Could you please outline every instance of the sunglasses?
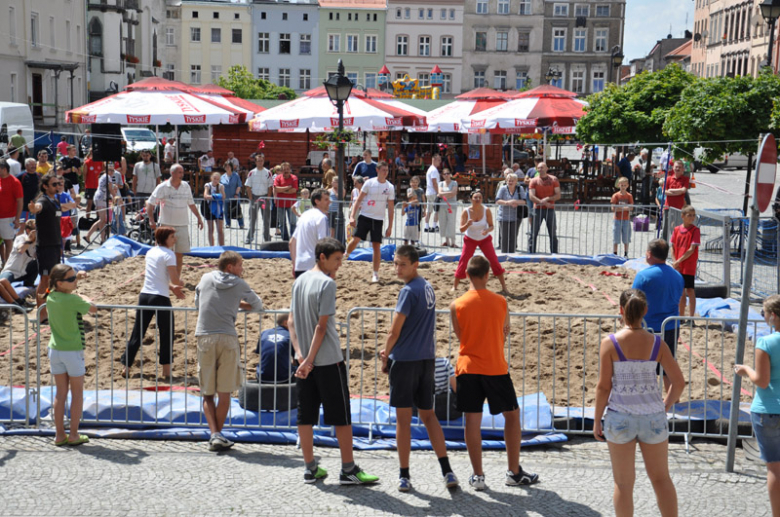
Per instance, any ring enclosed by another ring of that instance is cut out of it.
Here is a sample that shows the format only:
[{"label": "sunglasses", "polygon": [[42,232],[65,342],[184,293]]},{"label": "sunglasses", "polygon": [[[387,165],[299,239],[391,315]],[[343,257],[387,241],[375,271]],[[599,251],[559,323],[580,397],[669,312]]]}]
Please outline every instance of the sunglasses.
[{"label": "sunglasses", "polygon": [[77,280],[77,275],[74,275],[63,279],[62,281],[67,282],[69,283],[74,282]]},{"label": "sunglasses", "polygon": [[51,182],[50,185],[53,186],[61,186],[65,184],[62,182]]}]

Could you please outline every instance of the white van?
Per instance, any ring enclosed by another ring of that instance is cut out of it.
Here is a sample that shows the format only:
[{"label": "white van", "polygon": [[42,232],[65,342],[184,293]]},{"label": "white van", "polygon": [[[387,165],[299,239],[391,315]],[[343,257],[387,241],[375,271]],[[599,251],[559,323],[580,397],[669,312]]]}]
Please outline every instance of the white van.
[{"label": "white van", "polygon": [[34,127],[32,113],[30,108],[27,104],[7,102],[0,102],[0,150],[5,154],[11,137],[16,134],[19,129],[22,129],[22,133],[26,141],[30,153],[33,153],[34,131]]}]

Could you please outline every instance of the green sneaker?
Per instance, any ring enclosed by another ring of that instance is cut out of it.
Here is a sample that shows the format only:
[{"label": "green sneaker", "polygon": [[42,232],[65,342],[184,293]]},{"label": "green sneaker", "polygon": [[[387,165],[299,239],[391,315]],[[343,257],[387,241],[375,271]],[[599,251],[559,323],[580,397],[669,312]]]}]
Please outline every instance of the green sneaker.
[{"label": "green sneaker", "polygon": [[342,470],[340,474],[340,485],[347,485],[370,484],[376,483],[379,479],[378,476],[371,475],[366,473],[356,465],[351,472],[345,472]]},{"label": "green sneaker", "polygon": [[315,472],[313,472],[309,469],[305,469],[304,476],[304,483],[311,484],[316,482],[317,480],[326,478],[328,475],[327,471],[318,465]]}]

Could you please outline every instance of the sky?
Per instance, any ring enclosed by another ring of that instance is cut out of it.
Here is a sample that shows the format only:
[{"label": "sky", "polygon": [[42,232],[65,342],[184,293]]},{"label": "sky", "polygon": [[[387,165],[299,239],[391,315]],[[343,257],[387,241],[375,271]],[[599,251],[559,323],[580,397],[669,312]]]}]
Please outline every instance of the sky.
[{"label": "sky", "polygon": [[695,0],[627,0],[624,42],[625,65],[632,59],[645,57],[652,49],[657,40],[666,38],[670,31],[670,24],[672,37],[683,37],[685,29],[692,30],[694,16]]}]

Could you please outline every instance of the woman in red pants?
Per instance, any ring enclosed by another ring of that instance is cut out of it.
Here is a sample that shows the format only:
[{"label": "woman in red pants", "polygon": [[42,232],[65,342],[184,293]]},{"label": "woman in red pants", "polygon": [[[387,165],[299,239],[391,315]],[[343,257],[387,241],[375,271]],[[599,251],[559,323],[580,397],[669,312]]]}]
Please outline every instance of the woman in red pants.
[{"label": "woman in red pants", "polygon": [[493,244],[491,233],[494,229],[492,212],[483,205],[483,195],[478,189],[471,192],[471,206],[462,211],[460,225],[460,231],[465,233],[463,240],[463,248],[455,275],[454,284],[452,290],[456,290],[461,280],[467,278],[466,271],[468,262],[473,255],[477,247],[481,249],[485,257],[490,263],[493,274],[497,277],[501,285],[503,293],[508,293],[504,277],[505,270],[499,264]]}]

